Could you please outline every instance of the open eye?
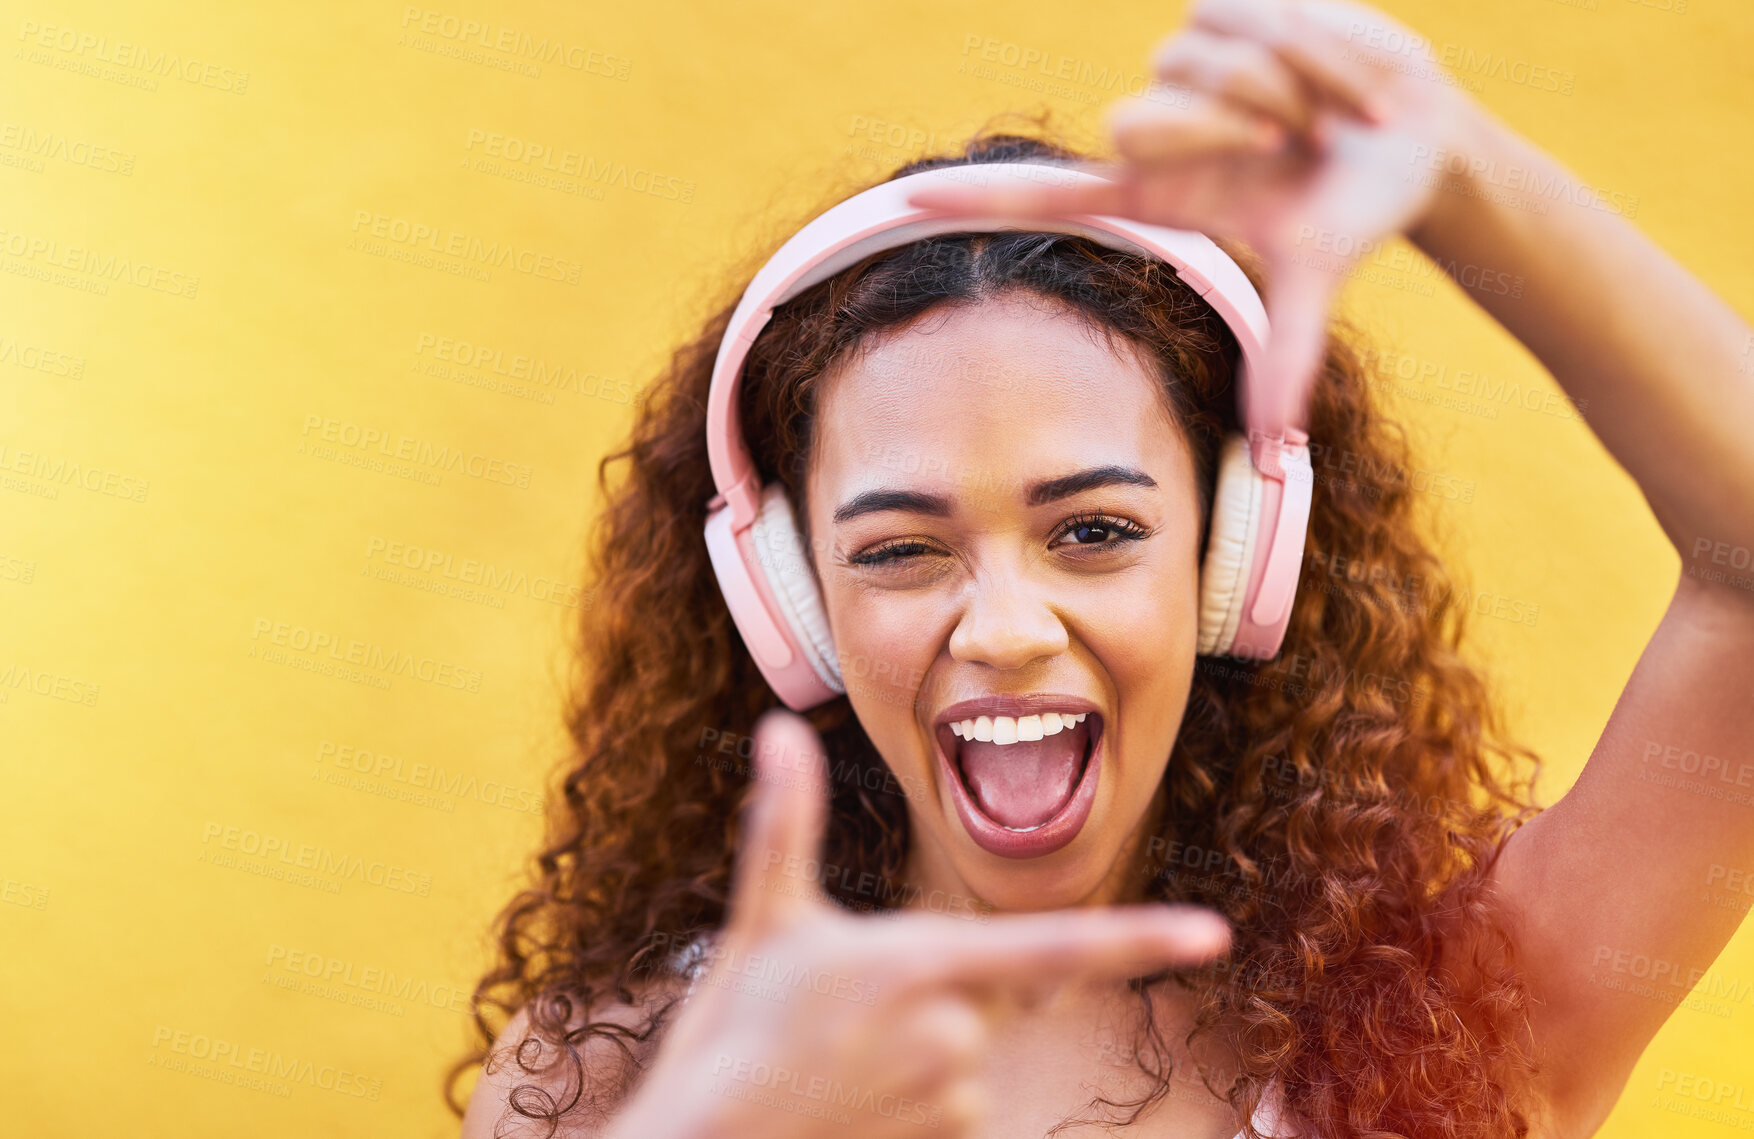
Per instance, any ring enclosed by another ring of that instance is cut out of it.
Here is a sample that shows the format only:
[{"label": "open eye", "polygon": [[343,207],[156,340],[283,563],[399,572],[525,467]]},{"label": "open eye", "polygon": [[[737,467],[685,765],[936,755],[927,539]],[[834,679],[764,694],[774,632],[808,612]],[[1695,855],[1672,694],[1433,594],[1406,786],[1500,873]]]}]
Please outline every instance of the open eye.
[{"label": "open eye", "polygon": [[1141,539],[1149,535],[1149,530],[1124,518],[1098,513],[1079,514],[1066,522],[1057,534],[1058,538],[1073,537],[1077,539],[1070,544],[1078,546],[1114,546]]}]

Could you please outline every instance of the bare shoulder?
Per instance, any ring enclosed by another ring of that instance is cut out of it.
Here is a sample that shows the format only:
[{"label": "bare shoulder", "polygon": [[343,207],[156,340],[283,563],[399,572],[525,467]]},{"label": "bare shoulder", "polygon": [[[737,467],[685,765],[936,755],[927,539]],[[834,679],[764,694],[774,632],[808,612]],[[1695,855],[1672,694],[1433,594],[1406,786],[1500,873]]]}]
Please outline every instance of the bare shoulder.
[{"label": "bare shoulder", "polygon": [[[544,1120],[529,1118],[529,1113],[571,1108],[553,1139],[587,1139],[598,1134],[619,1103],[637,1071],[655,1051],[656,1038],[638,1039],[656,1011],[685,992],[687,983],[679,978],[643,987],[630,1003],[606,997],[588,1008],[575,999],[566,1027],[569,1034],[590,1022],[607,1023],[627,1030],[613,1035],[594,1034],[577,1045],[578,1061],[571,1060],[566,1050],[534,1031],[529,1007],[519,1010],[495,1040],[472,1092],[459,1139],[508,1139],[549,1134]],[[511,1110],[514,1091],[523,1112]]]}]

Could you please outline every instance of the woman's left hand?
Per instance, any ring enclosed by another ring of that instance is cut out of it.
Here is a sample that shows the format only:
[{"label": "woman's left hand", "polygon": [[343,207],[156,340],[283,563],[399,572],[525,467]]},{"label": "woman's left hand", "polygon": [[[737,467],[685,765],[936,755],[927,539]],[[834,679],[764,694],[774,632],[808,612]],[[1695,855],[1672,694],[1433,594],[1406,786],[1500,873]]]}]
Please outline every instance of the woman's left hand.
[{"label": "woman's left hand", "polygon": [[915,193],[912,204],[961,212],[996,211],[1031,216],[1097,212],[1242,240],[1264,259],[1270,332],[1263,371],[1280,379],[1277,415],[1297,416],[1324,356],[1328,310],[1346,275],[1362,256],[1393,234],[1415,227],[1439,195],[1430,162],[1464,152],[1468,124],[1481,111],[1430,56],[1428,41],[1374,9],[1344,0],[1198,0],[1186,28],[1166,39],[1152,57],[1160,87],[1112,105],[1106,118],[1121,162],[1085,167],[1111,180],[1108,185],[1025,184],[1015,188],[949,187]]}]

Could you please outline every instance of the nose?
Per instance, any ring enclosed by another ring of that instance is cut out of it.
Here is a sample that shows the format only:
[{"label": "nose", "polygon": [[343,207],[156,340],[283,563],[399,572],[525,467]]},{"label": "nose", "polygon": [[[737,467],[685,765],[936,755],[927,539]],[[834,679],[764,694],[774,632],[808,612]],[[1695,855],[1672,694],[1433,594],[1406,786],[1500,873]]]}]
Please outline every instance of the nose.
[{"label": "nose", "polygon": [[962,615],[952,633],[948,649],[955,660],[984,663],[1000,669],[1018,669],[1066,651],[1069,639],[1063,619],[1049,606],[1043,593],[1018,576],[980,578],[970,585]]}]

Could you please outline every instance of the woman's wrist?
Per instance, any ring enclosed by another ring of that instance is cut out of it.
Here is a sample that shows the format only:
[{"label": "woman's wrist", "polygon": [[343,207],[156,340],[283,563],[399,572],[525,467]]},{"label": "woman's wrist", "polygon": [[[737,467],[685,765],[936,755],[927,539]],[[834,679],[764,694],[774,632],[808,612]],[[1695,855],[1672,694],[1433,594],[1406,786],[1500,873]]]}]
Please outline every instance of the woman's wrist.
[{"label": "woman's wrist", "polygon": [[1458,244],[1489,212],[1520,203],[1526,209],[1535,197],[1533,190],[1553,181],[1546,171],[1538,169],[1544,156],[1520,141],[1516,133],[1476,100],[1463,100],[1453,131],[1444,142],[1418,145],[1411,153],[1409,177],[1425,181],[1436,190],[1426,213],[1405,231],[1410,242],[1441,263],[1459,259],[1463,251]]}]

